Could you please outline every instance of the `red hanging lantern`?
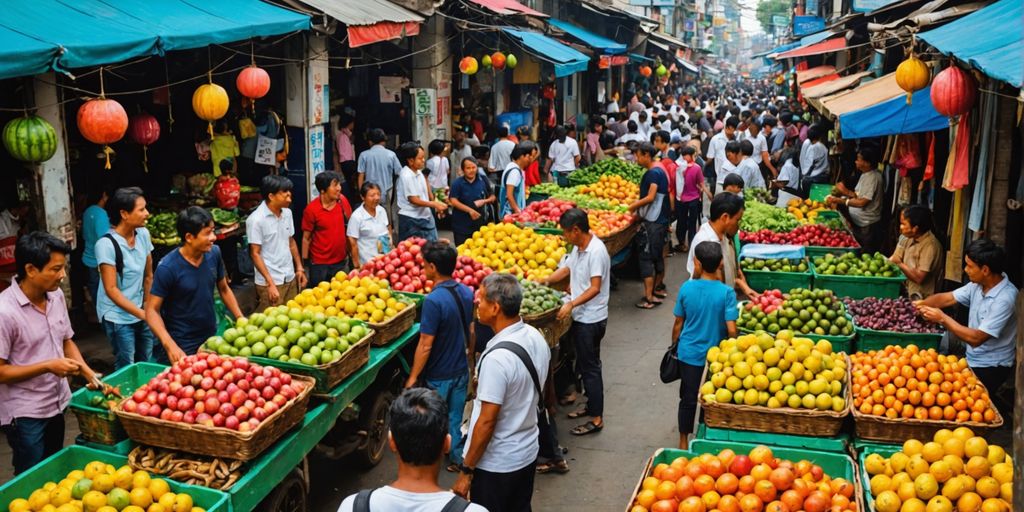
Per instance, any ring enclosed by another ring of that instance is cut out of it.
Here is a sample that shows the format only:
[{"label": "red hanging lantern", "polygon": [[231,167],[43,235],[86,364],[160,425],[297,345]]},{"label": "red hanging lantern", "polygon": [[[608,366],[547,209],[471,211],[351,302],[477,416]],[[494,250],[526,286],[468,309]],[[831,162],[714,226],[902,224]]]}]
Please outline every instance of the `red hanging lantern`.
[{"label": "red hanging lantern", "polygon": [[650,77],[651,73],[652,75],[652,70],[650,66],[644,65],[639,68],[639,70],[641,75],[645,77]]},{"label": "red hanging lantern", "polygon": [[954,65],[947,68],[937,74],[933,79],[930,93],[933,106],[938,113],[948,117],[955,117],[969,112],[972,108],[977,97],[977,83],[971,74]]},{"label": "red hanging lantern", "polygon": [[236,80],[236,84],[237,88],[242,95],[248,98],[253,99],[261,98],[268,93],[271,85],[269,74],[263,69],[254,65],[251,65],[240,72]]},{"label": "red hanging lantern", "polygon": [[110,155],[114,152],[108,145],[123,139],[128,127],[128,117],[124,108],[117,101],[101,97],[86,101],[80,108],[77,114],[77,125],[82,135],[91,142],[103,145],[103,151],[106,157],[105,169],[110,169]]},{"label": "red hanging lantern", "polygon": [[148,145],[152,144],[158,140],[160,135],[160,126],[158,120],[152,115],[145,113],[140,113],[130,118],[128,133],[131,140],[143,147],[144,155],[144,170],[148,173]]}]

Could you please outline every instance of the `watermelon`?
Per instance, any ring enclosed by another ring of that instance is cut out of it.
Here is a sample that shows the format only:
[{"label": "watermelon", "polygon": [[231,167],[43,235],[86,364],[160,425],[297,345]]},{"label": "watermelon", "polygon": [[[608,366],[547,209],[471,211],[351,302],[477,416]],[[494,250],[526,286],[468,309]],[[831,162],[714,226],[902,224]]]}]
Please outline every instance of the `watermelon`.
[{"label": "watermelon", "polygon": [[57,138],[55,130],[47,121],[40,117],[34,115],[13,119],[4,127],[2,136],[4,146],[13,157],[19,160],[27,162],[42,162],[48,160],[55,154],[57,147]]}]

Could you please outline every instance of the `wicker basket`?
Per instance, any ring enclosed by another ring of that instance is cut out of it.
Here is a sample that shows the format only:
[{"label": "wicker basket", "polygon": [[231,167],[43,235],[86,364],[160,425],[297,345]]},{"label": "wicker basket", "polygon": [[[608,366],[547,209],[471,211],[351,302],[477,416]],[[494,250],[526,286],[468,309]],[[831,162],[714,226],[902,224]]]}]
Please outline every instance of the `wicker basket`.
[{"label": "wicker basket", "polygon": [[[901,444],[908,439],[916,439],[927,440],[932,439],[937,431],[943,429],[954,429],[961,426],[970,428],[976,435],[984,437],[1003,425],[1004,421],[998,410],[993,406],[996,417],[992,423],[983,423],[971,421],[962,422],[942,420],[924,420],[913,418],[900,418],[892,419],[882,416],[869,415],[860,413],[857,409],[853,409],[853,417],[855,425],[856,438],[886,443]],[[979,381],[978,385],[984,387]]]},{"label": "wicker basket", "polygon": [[538,327],[538,329],[545,338],[549,348],[553,348],[558,345],[560,340],[570,329],[572,322],[572,318],[570,314],[563,319],[559,320],[555,319],[542,327]]},{"label": "wicker basket", "polygon": [[253,459],[293,427],[301,423],[305,415],[309,398],[315,384],[314,379],[304,376],[293,376],[293,380],[305,384],[304,390],[294,399],[266,419],[254,430],[245,433],[224,428],[167,421],[127,412],[119,407],[115,411],[129,437],[137,443],[202,455],[245,461]]},{"label": "wicker basket", "polygon": [[388,344],[398,338],[410,328],[414,324],[416,315],[417,307],[407,307],[390,319],[382,323],[368,323],[376,333],[372,338],[372,346],[383,346]]},{"label": "wicker basket", "polygon": [[522,320],[526,323],[531,325],[539,329],[552,321],[556,317],[561,305],[540,313],[532,315],[522,315]]},{"label": "wicker basket", "polygon": [[[704,412],[705,423],[710,427],[785,434],[826,437],[836,436],[841,430],[846,417],[850,414],[851,405],[850,394],[850,372],[846,371],[843,393],[846,398],[846,406],[841,412],[798,409],[783,407],[772,409],[766,407],[706,402],[703,395],[699,395],[699,402]],[[708,375],[708,366],[706,363],[701,382],[706,382]],[[849,368],[849,356],[843,354]]]},{"label": "wicker basket", "polygon": [[639,222],[634,222],[628,226],[601,239],[604,244],[609,255],[611,256],[616,254],[628,247],[638,231],[640,227]]},{"label": "wicker basket", "polygon": [[72,408],[72,411],[77,419],[80,431],[84,439],[91,442],[106,445],[113,445],[125,439],[127,436],[122,426],[121,426],[113,412],[100,413]]}]

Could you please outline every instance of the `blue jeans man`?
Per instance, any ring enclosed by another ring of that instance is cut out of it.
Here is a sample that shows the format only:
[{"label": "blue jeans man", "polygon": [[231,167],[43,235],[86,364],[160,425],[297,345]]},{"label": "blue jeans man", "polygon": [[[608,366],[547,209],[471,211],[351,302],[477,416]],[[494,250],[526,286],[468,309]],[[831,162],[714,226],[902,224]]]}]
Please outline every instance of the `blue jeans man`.
[{"label": "blue jeans man", "polygon": [[102,321],[106,335],[111,342],[115,357],[115,369],[119,369],[136,362],[147,362],[153,360],[153,349],[156,339],[146,322],[140,321],[130,324],[119,324],[106,320]]},{"label": "blue jeans man", "polygon": [[15,475],[22,473],[63,448],[65,429],[63,413],[49,418],[33,418],[25,417],[15,418],[11,424],[0,427],[5,435],[13,453],[12,461]]},{"label": "blue jeans man", "polygon": [[448,405],[449,433],[451,437],[451,449],[449,454],[450,464],[460,465],[463,459],[462,454],[465,443],[465,438],[462,434],[461,427],[463,419],[468,385],[468,373],[452,379],[442,380],[433,380],[427,379],[426,383],[429,388],[435,390]]}]

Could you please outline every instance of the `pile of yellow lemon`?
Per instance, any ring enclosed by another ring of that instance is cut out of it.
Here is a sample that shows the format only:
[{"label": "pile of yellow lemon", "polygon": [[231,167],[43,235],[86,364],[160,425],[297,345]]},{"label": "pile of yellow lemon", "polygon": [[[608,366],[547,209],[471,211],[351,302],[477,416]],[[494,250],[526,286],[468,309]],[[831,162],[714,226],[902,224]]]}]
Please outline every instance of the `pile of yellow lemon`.
[{"label": "pile of yellow lemon", "polygon": [[367,277],[351,277],[340,271],[329,281],[322,282],[312,288],[304,290],[287,304],[287,306],[317,313],[322,313],[329,317],[336,316],[343,316],[373,323],[382,323],[402,312],[409,304],[394,295],[386,280]]},{"label": "pile of yellow lemon", "polygon": [[510,223],[499,223],[484,226],[458,248],[458,254],[468,256],[497,272],[506,272],[522,276],[534,280],[544,279],[557,269],[558,263],[566,253],[563,241],[558,236],[537,234],[532,228],[522,228]]},{"label": "pile of yellow lemon", "polygon": [[84,469],[71,471],[61,482],[48,482],[31,493],[28,498],[18,498],[8,503],[8,512],[206,512],[202,508],[194,506],[192,497],[184,493],[172,493],[167,480],[152,477],[145,471],[134,471],[126,465],[119,468],[97,461],[87,463]]},{"label": "pile of yellow lemon", "polygon": [[887,459],[879,454],[870,454],[865,458],[864,469],[871,477],[868,483],[870,492],[874,499],[874,509],[879,512],[951,512],[955,510],[965,512],[1009,512],[1012,508],[1013,462],[1002,447],[988,444],[984,438],[976,436],[968,427],[960,427],[954,430],[944,429],[937,431],[932,440],[927,442],[911,439],[904,442],[902,449]]},{"label": "pile of yellow lemon", "polygon": [[584,185],[580,187],[579,192],[590,195],[597,198],[604,199],[615,205],[627,206],[639,198],[639,186],[631,182],[620,176],[611,174],[606,174],[601,176],[597,182],[589,185]]},{"label": "pile of yellow lemon", "polygon": [[800,199],[796,198],[790,200],[787,204],[787,211],[803,224],[814,223],[820,212],[829,210],[826,204],[821,202],[810,199]]}]

